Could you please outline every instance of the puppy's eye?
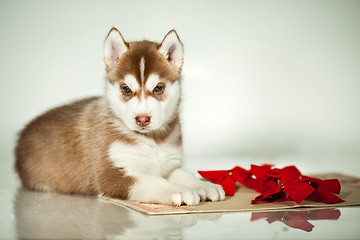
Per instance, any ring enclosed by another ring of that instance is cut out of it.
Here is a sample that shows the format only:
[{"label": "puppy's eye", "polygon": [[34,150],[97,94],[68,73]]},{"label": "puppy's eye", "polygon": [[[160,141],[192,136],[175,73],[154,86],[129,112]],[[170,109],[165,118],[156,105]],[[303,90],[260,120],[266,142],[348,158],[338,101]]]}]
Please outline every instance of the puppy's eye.
[{"label": "puppy's eye", "polygon": [[126,95],[131,95],[132,93],[131,89],[126,85],[122,85],[121,88],[122,92]]},{"label": "puppy's eye", "polygon": [[163,93],[165,86],[163,84],[159,84],[153,89],[153,93],[156,95],[160,95],[159,94]]}]

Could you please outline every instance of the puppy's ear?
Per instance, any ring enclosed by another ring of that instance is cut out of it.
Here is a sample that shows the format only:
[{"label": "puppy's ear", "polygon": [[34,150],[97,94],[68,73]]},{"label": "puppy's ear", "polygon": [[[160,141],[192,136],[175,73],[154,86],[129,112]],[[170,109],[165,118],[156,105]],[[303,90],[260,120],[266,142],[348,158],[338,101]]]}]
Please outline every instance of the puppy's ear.
[{"label": "puppy's ear", "polygon": [[104,47],[104,60],[105,64],[107,67],[111,67],[115,65],[120,59],[127,50],[128,49],[128,45],[124,40],[120,32],[114,26],[109,32],[105,40]]},{"label": "puppy's ear", "polygon": [[175,30],[171,30],[164,38],[158,50],[177,70],[181,70],[183,63],[183,56],[184,54],[183,45],[177,34]]}]

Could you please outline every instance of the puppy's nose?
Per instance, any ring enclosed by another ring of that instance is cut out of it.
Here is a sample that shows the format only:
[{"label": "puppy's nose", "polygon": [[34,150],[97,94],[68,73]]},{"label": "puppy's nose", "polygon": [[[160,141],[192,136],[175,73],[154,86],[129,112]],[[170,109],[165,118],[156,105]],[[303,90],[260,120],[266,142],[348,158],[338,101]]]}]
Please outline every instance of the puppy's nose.
[{"label": "puppy's nose", "polygon": [[137,125],[141,127],[144,127],[150,124],[150,121],[151,117],[146,115],[140,115],[136,117],[135,120]]}]

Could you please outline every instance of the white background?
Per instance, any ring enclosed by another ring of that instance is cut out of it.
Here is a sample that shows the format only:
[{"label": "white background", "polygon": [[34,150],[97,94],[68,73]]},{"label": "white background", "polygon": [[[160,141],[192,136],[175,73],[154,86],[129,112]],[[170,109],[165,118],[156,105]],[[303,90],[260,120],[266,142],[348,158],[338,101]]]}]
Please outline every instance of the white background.
[{"label": "white background", "polygon": [[[193,168],[225,168],[244,163],[270,163],[286,165],[293,164],[303,166],[300,170],[318,172],[335,170],[360,176],[360,1],[156,1],[0,1],[0,127],[1,139],[0,166],[1,186],[12,184],[15,178],[12,172],[14,146],[17,132],[32,118],[50,108],[85,96],[102,94],[104,89],[104,68],[102,50],[104,38],[112,26],[117,27],[127,41],[147,39],[159,42],[170,29],[176,29],[185,46],[185,64],[183,70],[183,114],[186,160],[201,159],[207,161],[193,163]],[[232,159],[226,164],[222,164],[223,159]]]}]

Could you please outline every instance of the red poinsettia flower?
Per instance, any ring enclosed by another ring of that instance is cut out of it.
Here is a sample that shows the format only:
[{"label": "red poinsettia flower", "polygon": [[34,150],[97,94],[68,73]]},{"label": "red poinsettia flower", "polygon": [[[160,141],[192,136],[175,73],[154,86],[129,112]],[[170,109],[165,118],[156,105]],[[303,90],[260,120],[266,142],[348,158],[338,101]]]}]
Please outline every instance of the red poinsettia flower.
[{"label": "red poinsettia flower", "polygon": [[255,198],[255,200],[251,203],[255,203],[266,198],[271,197],[275,200],[278,196],[281,198],[277,201],[283,201],[285,196],[293,200],[298,204],[308,197],[315,201],[319,202],[328,203],[334,203],[343,202],[343,200],[332,193],[340,194],[340,185],[339,181],[335,179],[327,180],[322,180],[305,176],[302,175],[298,169],[294,166],[289,166],[282,169],[274,169],[267,174],[274,178],[278,179],[278,186],[270,189],[264,193]]},{"label": "red poinsettia flower", "polygon": [[233,196],[235,192],[236,186],[235,179],[234,179],[232,170],[219,170],[217,171],[198,171],[199,174],[204,178],[214,183],[214,184],[218,184],[222,186],[227,196]]},{"label": "red poinsettia flower", "polygon": [[283,190],[281,186],[276,186],[257,196],[251,203],[254,204],[265,199],[269,201],[287,201],[292,199],[283,191]]},{"label": "red poinsettia flower", "polygon": [[273,165],[266,164],[259,166],[255,165],[251,165],[251,167],[250,171],[253,176],[256,180],[256,185],[252,187],[253,186],[247,186],[257,191],[262,193],[267,191],[267,190],[275,188],[278,184],[276,183],[278,182],[276,178],[269,176],[269,174]]},{"label": "red poinsettia flower", "polygon": [[289,166],[282,169],[274,169],[270,175],[274,177],[278,177],[279,179],[279,184],[283,189],[284,192],[292,199],[297,203],[299,204],[300,203],[312,193],[316,190],[314,188],[311,184],[310,185],[308,180],[302,176],[301,172],[294,166]]},{"label": "red poinsettia flower", "polygon": [[276,186],[274,181],[266,181],[273,178],[269,177],[265,177],[265,175],[261,175],[261,173],[268,169],[272,165],[264,165],[262,166],[258,166],[254,167],[257,175],[260,179],[256,179],[251,171],[246,170],[238,166],[237,166],[230,170],[208,171],[198,171],[199,174],[204,178],[214,183],[222,186],[227,196],[233,196],[235,192],[236,186],[236,181],[247,187],[251,188],[259,192],[263,192],[270,186]]},{"label": "red poinsettia flower", "polygon": [[317,202],[320,202],[330,204],[344,202],[344,200],[340,198],[333,194],[339,194],[341,190],[341,186],[339,180],[335,179],[331,179],[323,180],[315,178],[304,176],[303,179],[305,181],[314,188],[314,190],[309,196],[309,198]]},{"label": "red poinsettia flower", "polygon": [[279,169],[278,168],[272,169],[272,165],[265,164],[260,166],[252,165],[250,170],[246,170],[238,166],[237,166],[230,170],[208,171],[198,171],[201,176],[214,183],[222,186],[227,196],[233,196],[236,188],[236,181],[245,186],[262,193],[251,202],[254,204],[262,200],[277,201],[285,201],[292,200],[299,204],[308,197],[314,201],[326,203],[337,203],[345,201],[335,195],[340,193],[341,187],[339,181],[336,179],[324,180],[303,176],[299,170],[294,166],[290,166]]},{"label": "red poinsettia flower", "polygon": [[283,179],[287,181],[296,181],[300,179],[301,179],[301,172],[294,166],[288,166],[281,169],[275,168],[268,172],[267,174],[272,177],[280,179]]},{"label": "red poinsettia flower", "polygon": [[[339,194],[341,190],[340,182],[336,179],[323,180],[306,176],[302,176],[299,170],[297,170],[295,166],[291,166],[283,169],[286,175],[282,177],[283,182],[284,186],[284,190],[295,202],[299,203],[307,197],[317,202],[330,203],[336,203],[343,202],[345,201],[333,194]],[[291,176],[288,174],[291,173]]]},{"label": "red poinsettia flower", "polygon": [[299,170],[294,166],[290,166],[282,169],[274,169],[270,172],[267,173],[267,175],[279,180],[278,181],[278,185],[274,186],[267,191],[263,193],[257,197],[252,202],[253,204],[270,196],[278,201],[283,201],[293,199],[296,203],[300,203],[314,191],[314,188],[312,187],[306,182],[301,181],[302,176]]},{"label": "red poinsettia flower", "polygon": [[258,182],[258,180],[254,178],[253,174],[249,171],[237,166],[231,170],[233,178],[240,183],[245,186],[249,188],[251,188],[257,191],[261,192],[265,189],[264,188],[262,184]]}]

